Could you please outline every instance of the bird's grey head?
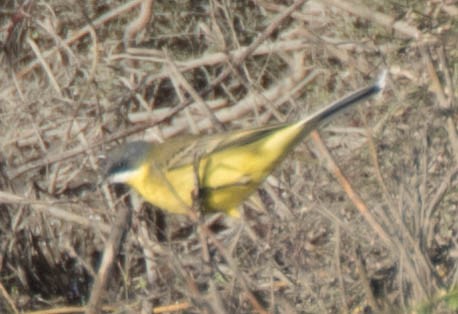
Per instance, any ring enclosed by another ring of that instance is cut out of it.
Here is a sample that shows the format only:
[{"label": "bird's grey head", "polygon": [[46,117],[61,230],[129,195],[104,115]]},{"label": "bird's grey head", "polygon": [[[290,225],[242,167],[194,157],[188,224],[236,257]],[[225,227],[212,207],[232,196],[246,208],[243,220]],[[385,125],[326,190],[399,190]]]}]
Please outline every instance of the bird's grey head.
[{"label": "bird's grey head", "polygon": [[124,183],[139,170],[139,166],[148,156],[149,151],[151,147],[150,143],[143,141],[135,141],[123,145],[113,150],[110,154],[105,173],[105,178],[111,183]]}]

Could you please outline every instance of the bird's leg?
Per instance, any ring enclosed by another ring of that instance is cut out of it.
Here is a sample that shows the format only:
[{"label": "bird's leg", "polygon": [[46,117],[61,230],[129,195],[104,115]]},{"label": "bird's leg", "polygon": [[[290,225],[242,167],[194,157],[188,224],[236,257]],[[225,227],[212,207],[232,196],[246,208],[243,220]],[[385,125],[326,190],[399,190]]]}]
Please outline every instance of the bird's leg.
[{"label": "bird's leg", "polygon": [[198,226],[198,233],[200,238],[202,249],[202,254],[203,260],[206,265],[209,265],[210,261],[210,256],[208,246],[207,235],[208,229],[205,225],[203,212],[202,207],[202,200],[200,178],[199,173],[201,158],[196,154],[193,159],[194,187],[191,197],[192,198],[191,213],[191,217]]},{"label": "bird's leg", "polygon": [[196,154],[193,159],[193,168],[194,184],[194,188],[191,192],[192,205],[191,206],[191,218],[196,222],[201,222],[203,218],[203,214],[202,205],[203,205],[201,191],[201,185],[199,173],[201,158]]}]

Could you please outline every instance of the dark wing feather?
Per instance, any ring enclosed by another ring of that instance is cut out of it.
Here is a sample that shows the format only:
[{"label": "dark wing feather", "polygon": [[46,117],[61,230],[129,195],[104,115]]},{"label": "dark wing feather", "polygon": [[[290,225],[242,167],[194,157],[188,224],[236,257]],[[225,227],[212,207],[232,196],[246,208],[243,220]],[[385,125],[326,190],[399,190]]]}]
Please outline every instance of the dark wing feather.
[{"label": "dark wing feather", "polygon": [[169,170],[192,164],[198,158],[204,158],[214,152],[250,144],[261,139],[266,137],[277,130],[290,124],[284,123],[282,124],[274,125],[247,130],[237,130],[218,134],[202,136],[187,135],[178,137],[167,141],[166,145],[161,144],[156,146],[154,154],[156,156],[155,160],[164,161],[163,167]]}]

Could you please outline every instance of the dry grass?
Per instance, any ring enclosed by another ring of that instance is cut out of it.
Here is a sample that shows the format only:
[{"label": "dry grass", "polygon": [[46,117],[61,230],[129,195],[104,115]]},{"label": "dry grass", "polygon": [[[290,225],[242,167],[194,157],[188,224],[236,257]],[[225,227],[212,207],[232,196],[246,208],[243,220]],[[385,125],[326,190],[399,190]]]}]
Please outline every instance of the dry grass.
[{"label": "dry grass", "polygon": [[[199,1],[159,2],[145,1],[76,1],[4,0],[0,13],[2,57],[0,108],[0,313],[79,313],[89,302],[88,314],[103,311],[121,313],[183,312],[190,313],[296,313],[452,312],[456,311],[458,208],[458,140],[456,135],[458,64],[458,6],[456,1],[310,1],[289,13],[291,2]],[[119,143],[138,138],[159,142],[182,132],[203,134],[288,120],[313,110],[374,79],[383,67],[389,70],[388,86],[383,96],[336,120],[308,143],[301,145],[261,188],[256,199],[245,204],[245,218],[239,223],[219,219],[203,225],[144,206],[111,187],[98,185],[104,154]],[[121,243],[119,255],[115,244],[103,279],[99,268],[106,243]]]}]

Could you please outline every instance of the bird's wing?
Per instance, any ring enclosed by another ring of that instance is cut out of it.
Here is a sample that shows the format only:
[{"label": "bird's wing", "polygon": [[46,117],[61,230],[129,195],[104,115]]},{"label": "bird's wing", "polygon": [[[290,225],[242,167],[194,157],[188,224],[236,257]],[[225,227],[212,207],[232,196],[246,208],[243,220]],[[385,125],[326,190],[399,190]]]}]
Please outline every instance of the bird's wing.
[{"label": "bird's wing", "polygon": [[170,170],[194,163],[196,160],[205,158],[213,153],[250,144],[256,141],[266,137],[273,132],[287,125],[288,124],[280,124],[246,130],[239,130],[226,132],[212,135],[196,136],[191,135],[187,136],[182,136],[170,140],[163,144],[156,146],[155,159],[164,161],[163,167]]}]

